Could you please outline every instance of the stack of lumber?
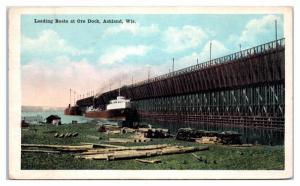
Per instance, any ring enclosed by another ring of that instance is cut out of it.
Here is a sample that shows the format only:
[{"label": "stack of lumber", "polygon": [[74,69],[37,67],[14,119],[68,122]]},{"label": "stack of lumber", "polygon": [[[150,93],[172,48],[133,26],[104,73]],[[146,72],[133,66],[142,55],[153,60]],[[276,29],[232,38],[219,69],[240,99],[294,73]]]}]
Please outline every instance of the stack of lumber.
[{"label": "stack of lumber", "polygon": [[113,131],[119,131],[120,132],[121,127],[120,127],[116,125],[104,124],[105,125],[100,125],[97,129],[98,132],[102,132]]},{"label": "stack of lumber", "polygon": [[220,143],[220,139],[219,138],[215,136],[211,137],[207,136],[204,136],[200,138],[196,138],[196,140],[194,140],[198,143],[203,144],[218,144]]},{"label": "stack of lumber", "polygon": [[169,129],[157,128],[139,128],[138,127],[137,132],[144,134],[145,137],[148,138],[167,138],[171,136],[170,133]]},{"label": "stack of lumber", "polygon": [[122,135],[123,134],[128,133],[135,133],[136,131],[136,129],[129,128],[127,127],[123,127],[121,130]]},{"label": "stack of lumber", "polygon": [[195,141],[201,143],[213,143],[212,141],[214,141],[214,143],[219,143],[226,145],[233,144],[241,144],[240,134],[236,132],[232,131],[219,132],[213,131],[196,130],[189,128],[181,128],[177,130],[176,139],[178,140],[191,141]]},{"label": "stack of lumber", "polygon": [[116,143],[133,143],[144,142],[148,142],[152,140],[149,138],[144,137],[144,135],[142,134],[136,134],[134,135],[129,138],[109,138],[109,142]]},{"label": "stack of lumber", "polygon": [[116,134],[135,133],[140,133],[144,135],[144,137],[149,138],[164,138],[171,137],[169,129],[157,128],[139,128],[135,129],[126,127],[121,128],[121,127],[114,125],[100,125],[97,129],[98,132],[104,132],[107,134]]},{"label": "stack of lumber", "polygon": [[175,139],[176,138],[177,140],[190,141],[195,141],[196,138],[201,138],[205,135],[205,131],[201,130],[194,130],[190,128],[182,128],[178,129]]},{"label": "stack of lumber", "polygon": [[239,133],[232,131],[227,131],[219,133],[218,137],[221,139],[221,143],[225,145],[238,144],[242,144],[241,139],[241,135]]}]

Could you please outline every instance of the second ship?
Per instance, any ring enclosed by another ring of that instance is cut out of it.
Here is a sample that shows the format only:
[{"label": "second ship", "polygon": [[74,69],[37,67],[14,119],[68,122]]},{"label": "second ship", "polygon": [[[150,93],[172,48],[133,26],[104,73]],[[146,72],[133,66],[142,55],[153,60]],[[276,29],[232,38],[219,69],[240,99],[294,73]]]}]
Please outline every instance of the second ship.
[{"label": "second ship", "polygon": [[126,99],[125,97],[121,96],[120,97],[120,92],[119,90],[119,95],[116,99],[110,100],[109,104],[106,105],[106,109],[104,110],[96,108],[95,108],[92,106],[88,107],[84,115],[86,116],[84,117],[95,118],[102,118],[118,120],[124,120],[126,119],[126,115],[131,108],[131,106],[130,99]]}]

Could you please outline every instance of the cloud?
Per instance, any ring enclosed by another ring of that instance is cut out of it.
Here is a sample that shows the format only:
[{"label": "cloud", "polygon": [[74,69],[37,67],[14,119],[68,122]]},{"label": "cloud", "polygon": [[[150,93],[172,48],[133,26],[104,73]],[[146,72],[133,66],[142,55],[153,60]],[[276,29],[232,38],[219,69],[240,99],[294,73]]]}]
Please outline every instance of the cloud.
[{"label": "cloud", "polygon": [[134,24],[132,24],[125,23],[117,26],[113,26],[106,29],[104,33],[104,37],[107,36],[116,34],[121,33],[129,33],[135,35],[147,36],[154,33],[158,33],[159,31],[158,25],[152,24],[149,26],[142,26],[138,23]]},{"label": "cloud", "polygon": [[200,52],[194,52],[191,54],[187,56],[182,57],[178,59],[175,59],[175,70],[176,70],[188,67],[189,66],[195,65],[197,64],[197,60],[198,58],[198,63],[202,63],[210,60],[210,42],[212,43],[212,59],[218,58],[228,54],[229,50],[228,49],[224,44],[217,40],[212,40],[212,41],[206,43]]},{"label": "cloud", "polygon": [[136,56],[141,56],[145,55],[148,51],[150,47],[142,45],[138,45],[136,46],[130,46],[122,47],[118,47],[112,51],[108,51],[100,57],[98,61],[99,61],[100,64],[110,64],[119,63],[121,62],[129,56],[135,55]]},{"label": "cloud", "polygon": [[199,57],[201,60],[202,61],[208,61],[210,58],[210,42],[212,47],[211,52],[211,57],[212,59],[216,58],[221,57],[228,54],[229,52],[229,51],[225,45],[221,42],[217,40],[213,40],[211,41],[206,43],[203,48],[201,52]]},{"label": "cloud", "polygon": [[50,29],[46,30],[41,31],[39,34],[36,38],[33,38],[27,37],[23,35],[22,38],[22,52],[41,55],[52,54],[70,55],[77,56],[85,54],[89,54],[93,52],[93,50],[89,49],[82,50],[72,46],[65,40],[56,32]]},{"label": "cloud", "polygon": [[229,36],[229,43],[241,43],[245,46],[248,47],[257,44],[257,42],[264,43],[262,42],[267,42],[273,40],[275,40],[275,20],[277,20],[278,30],[278,32],[281,32],[281,30],[283,23],[282,19],[278,16],[274,15],[267,15],[259,19],[253,19],[249,21],[248,21],[240,35],[233,35]]},{"label": "cloud", "polygon": [[[122,85],[131,84],[133,75],[133,82],[135,82],[147,79],[147,69],[143,64],[139,65],[125,65],[121,68],[117,67],[111,68],[107,68],[90,63],[87,59],[77,60],[73,60],[66,56],[59,56],[51,61],[31,60],[29,63],[22,65],[22,105],[43,106],[59,106],[66,107],[69,103],[69,89],[76,90],[76,100],[79,95],[88,94],[86,93],[93,91],[96,93],[100,92],[109,91],[111,84],[111,89],[117,89],[121,80]],[[72,103],[74,99],[72,94]]]},{"label": "cloud", "polygon": [[164,41],[165,41],[167,45],[167,49],[165,49],[169,52],[174,52],[181,51],[192,48],[196,48],[203,40],[206,36],[205,32],[202,28],[195,26],[186,25],[181,28],[171,27],[169,27],[164,33]]}]

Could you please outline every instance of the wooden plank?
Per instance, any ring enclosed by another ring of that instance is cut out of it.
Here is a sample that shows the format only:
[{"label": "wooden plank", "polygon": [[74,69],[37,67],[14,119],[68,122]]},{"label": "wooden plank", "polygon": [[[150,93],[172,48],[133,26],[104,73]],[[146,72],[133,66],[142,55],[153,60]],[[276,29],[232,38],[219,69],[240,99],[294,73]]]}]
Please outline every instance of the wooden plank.
[{"label": "wooden plank", "polygon": [[133,150],[148,150],[159,149],[164,148],[170,146],[166,144],[161,144],[163,145],[155,145],[139,146],[134,146],[118,148],[101,149],[95,149],[89,150],[86,152],[81,153],[84,155],[95,154],[97,154],[106,153],[116,151]]},{"label": "wooden plank", "polygon": [[33,147],[48,148],[58,148],[63,149],[61,148],[66,149],[92,149],[93,147],[94,146],[89,144],[87,145],[56,145],[40,144],[21,144],[21,147]]},{"label": "wooden plank", "polygon": [[139,159],[135,159],[136,161],[144,163],[151,163],[152,164],[157,163],[161,163],[161,160],[157,159],[151,160]]},{"label": "wooden plank", "polygon": [[25,152],[36,153],[50,153],[59,154],[62,152],[58,151],[50,151],[44,150],[30,149],[22,149],[21,152]]},{"label": "wooden plank", "polygon": [[100,160],[111,160],[128,159],[139,158],[150,157],[160,155],[179,154],[183,153],[187,153],[191,152],[208,150],[210,148],[206,146],[204,147],[189,147],[171,146],[165,148],[153,150],[144,150],[140,151],[134,150],[128,150],[111,152],[102,154],[90,155],[83,155],[75,156],[75,158],[85,159]]},{"label": "wooden plank", "polygon": [[91,143],[81,142],[81,144],[92,145],[94,149],[95,148],[99,147],[104,148],[123,148],[126,146],[113,145],[109,144],[105,144]]}]

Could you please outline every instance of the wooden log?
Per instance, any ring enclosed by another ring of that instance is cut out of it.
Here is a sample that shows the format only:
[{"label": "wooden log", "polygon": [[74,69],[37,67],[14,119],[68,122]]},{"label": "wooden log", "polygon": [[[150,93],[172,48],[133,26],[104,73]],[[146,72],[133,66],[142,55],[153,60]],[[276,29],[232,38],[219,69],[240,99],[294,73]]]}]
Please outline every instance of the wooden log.
[{"label": "wooden log", "polygon": [[86,150],[94,148],[92,147],[94,146],[89,144],[85,145],[56,145],[40,144],[21,144],[21,147],[32,147],[45,148],[62,149],[73,149]]},{"label": "wooden log", "polygon": [[159,155],[163,155],[176,154],[193,152],[198,151],[208,150],[210,148],[206,147],[186,147],[170,146],[172,147],[161,148],[163,149],[149,150],[141,150],[143,151],[132,150],[116,151],[102,154],[90,155],[84,155],[76,156],[76,158],[86,159],[101,160],[109,160],[128,159],[139,158],[150,157]]},{"label": "wooden log", "polygon": [[144,163],[151,163],[152,164],[157,163],[161,163],[161,160],[157,159],[151,160],[139,159],[135,159],[136,161]]},{"label": "wooden log", "polygon": [[99,137],[90,135],[87,135],[86,137],[91,139],[98,140],[99,140]]},{"label": "wooden log", "polygon": [[226,146],[233,147],[253,147],[253,144],[243,144],[239,145],[228,145]]},{"label": "wooden log", "polygon": [[91,143],[81,142],[81,144],[90,145],[92,145],[94,149],[95,148],[100,148],[98,147],[103,148],[125,148],[125,146],[114,145],[108,144],[103,144]]},{"label": "wooden log", "polygon": [[85,152],[80,153],[84,155],[98,154],[111,152],[116,151],[133,150],[146,150],[161,149],[169,146],[167,144],[163,144],[161,145],[155,145],[139,146],[134,146],[118,148],[99,149],[95,149],[89,150]]},{"label": "wooden log", "polygon": [[25,152],[40,153],[52,153],[59,154],[62,152],[60,151],[49,151],[45,150],[31,149],[22,149],[21,152]]},{"label": "wooden log", "polygon": [[75,137],[79,135],[79,133],[78,132],[74,132],[73,134],[72,132],[72,137]]},{"label": "wooden log", "polygon": [[106,134],[121,134],[121,131],[119,130],[114,130],[110,131],[112,130],[108,130],[107,129]]},{"label": "wooden log", "polygon": [[220,139],[217,138],[219,137],[214,136],[210,137],[206,136],[204,136],[200,138],[195,138],[195,142],[197,143],[204,144],[218,144],[220,143]]},{"label": "wooden log", "polygon": [[109,138],[109,142],[114,143],[126,143],[135,142],[135,139],[123,138]]},{"label": "wooden log", "polygon": [[132,138],[134,139],[133,142],[148,142],[152,140],[149,138],[145,138],[143,134],[137,134],[131,137]]},{"label": "wooden log", "polygon": [[194,153],[191,154],[199,161],[202,161],[202,158],[198,156]]},{"label": "wooden log", "polygon": [[121,129],[121,133],[125,134],[126,133],[133,133],[137,131],[134,129],[129,128],[125,127],[124,127]]}]

